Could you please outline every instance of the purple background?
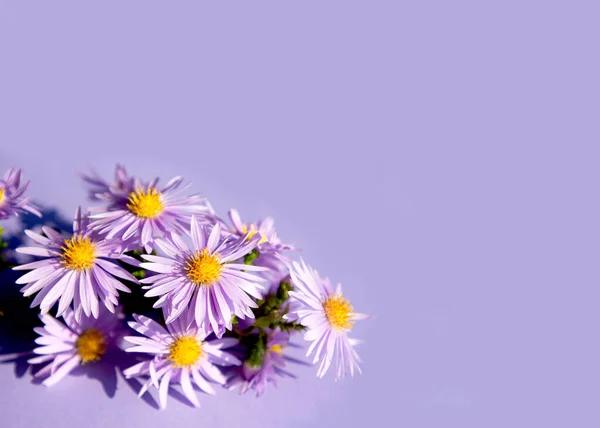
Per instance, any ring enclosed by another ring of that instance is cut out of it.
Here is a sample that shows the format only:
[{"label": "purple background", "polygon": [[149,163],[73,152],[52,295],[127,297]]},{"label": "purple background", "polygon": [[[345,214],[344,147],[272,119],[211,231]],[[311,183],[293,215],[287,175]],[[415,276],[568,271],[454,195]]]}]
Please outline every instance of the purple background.
[{"label": "purple background", "polygon": [[93,167],[108,178],[117,160],[144,177],[184,175],[223,213],[236,206],[247,220],[273,214],[280,236],[301,246],[305,259],[335,282],[340,282],[356,308],[377,317],[355,325],[354,336],[362,338],[363,376],[335,384],[332,375],[317,381],[315,367],[295,368],[299,381],[284,380],[261,400],[224,391],[215,397],[201,396],[202,410],[193,410],[172,399],[163,413],[146,406],[122,381],[114,399],[108,399],[98,381],[72,376],[50,390],[30,384],[28,376],[16,379],[13,365],[0,365],[0,410],[3,426],[169,427],[174,426],[251,427],[600,427],[600,373],[598,264],[600,235],[599,167],[600,62],[598,55],[598,1],[322,1],[202,2],[92,1],[0,2],[0,170],[19,165],[32,182],[30,195],[47,206],[56,206],[68,217],[85,198],[75,173]]}]

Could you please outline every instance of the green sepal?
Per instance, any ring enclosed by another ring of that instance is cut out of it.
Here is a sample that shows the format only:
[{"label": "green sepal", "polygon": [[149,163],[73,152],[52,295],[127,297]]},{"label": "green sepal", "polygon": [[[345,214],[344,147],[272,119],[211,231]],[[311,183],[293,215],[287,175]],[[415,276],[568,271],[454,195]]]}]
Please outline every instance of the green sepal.
[{"label": "green sepal", "polygon": [[244,264],[248,265],[252,265],[255,260],[260,256],[260,252],[256,249],[253,249],[253,251],[245,256],[244,257]]}]

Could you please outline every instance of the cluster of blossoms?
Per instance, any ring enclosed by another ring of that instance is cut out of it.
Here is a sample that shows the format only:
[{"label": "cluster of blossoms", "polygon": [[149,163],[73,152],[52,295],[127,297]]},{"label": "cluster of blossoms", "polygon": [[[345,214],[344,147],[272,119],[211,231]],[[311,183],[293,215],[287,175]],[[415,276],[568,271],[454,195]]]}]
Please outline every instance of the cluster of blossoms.
[{"label": "cluster of blossoms", "polygon": [[[165,408],[170,386],[177,384],[192,405],[199,406],[194,388],[213,395],[215,383],[244,393],[250,389],[260,396],[269,383],[275,384],[278,377],[293,377],[286,363],[303,363],[286,354],[286,348],[300,345],[289,342],[295,334],[310,342],[306,355],[319,364],[317,375],[321,378],[333,364],[337,379],[360,370],[355,345],[359,342],[347,336],[355,321],[367,318],[365,314],[356,313],[339,286],[335,287],[303,261],[292,261],[293,245],[282,243],[276,234],[271,217],[252,224],[244,223],[236,210],[230,210],[228,219],[220,218],[204,198],[184,193],[188,187],[180,176],[160,187],[158,178],[148,182],[129,175],[124,167],[117,166],[113,184],[95,176],[81,176],[89,189],[89,197],[97,206],[75,213],[72,234],[68,235],[44,225],[39,231],[24,230],[35,245],[17,248],[17,252],[37,258],[12,269],[27,272],[16,281],[25,297],[31,299],[31,307],[39,307],[41,325],[35,328],[37,346],[28,362],[38,368],[34,376],[47,386],[53,385],[77,367],[102,360],[111,348],[137,355],[137,363],[123,370],[124,377],[141,379],[140,397],[151,387],[157,388],[161,408]],[[23,197],[26,187],[20,184],[20,171],[10,170],[0,182],[0,219],[28,212],[40,216],[40,212]]]}]

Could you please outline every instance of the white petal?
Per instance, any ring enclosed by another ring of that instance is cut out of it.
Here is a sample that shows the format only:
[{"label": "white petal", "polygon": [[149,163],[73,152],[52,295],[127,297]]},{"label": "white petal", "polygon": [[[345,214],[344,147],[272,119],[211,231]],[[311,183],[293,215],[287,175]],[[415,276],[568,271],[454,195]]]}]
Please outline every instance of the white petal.
[{"label": "white petal", "polygon": [[219,223],[216,223],[211,232],[208,239],[207,245],[208,249],[212,252],[216,247],[220,239],[221,235],[221,227]]},{"label": "white petal", "polygon": [[182,389],[185,395],[188,399],[195,407],[199,407],[201,403],[199,403],[196,395],[191,384],[189,374],[188,368],[183,368],[181,371],[181,378],[180,380]]},{"label": "white petal", "polygon": [[159,390],[159,394],[160,408],[164,410],[166,408],[167,402],[168,390],[171,376],[171,372],[167,371],[162,378]]},{"label": "white petal", "polygon": [[198,369],[192,369],[191,371],[194,381],[201,390],[211,395],[215,395],[216,393],[214,389],[204,378],[197,370]]},{"label": "white petal", "polygon": [[55,257],[59,255],[56,251],[52,251],[44,248],[38,247],[20,247],[15,250],[18,253],[31,255],[43,257]]}]

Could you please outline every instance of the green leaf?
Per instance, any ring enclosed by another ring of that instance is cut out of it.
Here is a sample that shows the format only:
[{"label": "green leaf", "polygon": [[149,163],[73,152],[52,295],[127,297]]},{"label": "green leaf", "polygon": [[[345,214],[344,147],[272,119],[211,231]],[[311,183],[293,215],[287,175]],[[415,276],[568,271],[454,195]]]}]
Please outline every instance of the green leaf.
[{"label": "green leaf", "polygon": [[247,254],[244,258],[244,263],[248,265],[252,265],[254,261],[255,260],[260,256],[260,252],[256,249],[254,249],[251,253]]},{"label": "green leaf", "polygon": [[140,270],[139,270],[132,272],[132,275],[138,279],[142,279],[145,278],[146,274],[146,271],[142,269]]},{"label": "green leaf", "polygon": [[281,280],[279,287],[277,291],[277,296],[280,300],[285,301],[289,299],[289,291],[295,290],[294,289],[294,288],[290,281],[284,280],[282,282]]},{"label": "green leaf", "polygon": [[253,367],[261,367],[264,361],[265,355],[267,350],[266,341],[266,335],[263,334],[253,335],[254,336],[249,337],[245,344],[249,350],[249,354],[245,362],[248,366]]},{"label": "green leaf", "polygon": [[270,326],[272,322],[272,320],[270,316],[264,316],[255,320],[254,325],[255,327],[262,328],[266,328]]}]

